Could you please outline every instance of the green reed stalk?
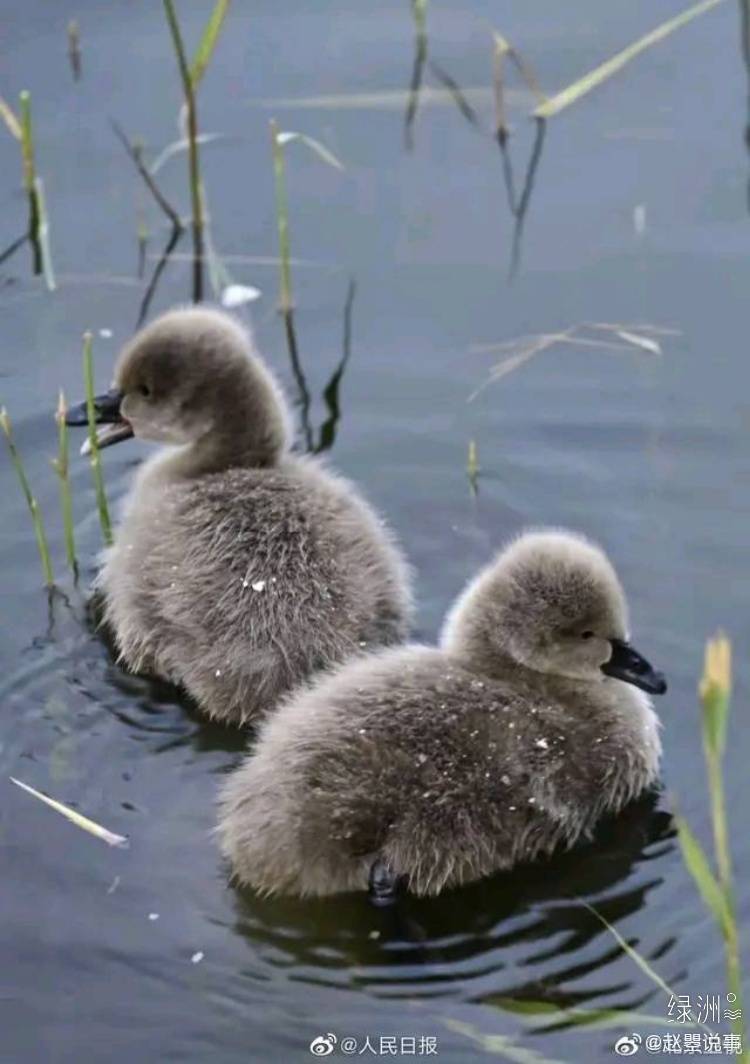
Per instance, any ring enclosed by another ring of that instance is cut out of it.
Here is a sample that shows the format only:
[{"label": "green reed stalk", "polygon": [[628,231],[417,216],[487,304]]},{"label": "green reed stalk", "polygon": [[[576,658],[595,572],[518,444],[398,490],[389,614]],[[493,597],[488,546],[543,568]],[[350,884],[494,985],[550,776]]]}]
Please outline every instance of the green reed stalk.
[{"label": "green reed stalk", "polygon": [[724,899],[725,913],[723,924],[728,991],[736,995],[733,1008],[740,1010],[739,1018],[732,1022],[733,1031],[743,1040],[744,1060],[750,1059],[750,1047],[746,1046],[742,1006],[742,983],[737,916],[735,903],[723,774],[723,765],[732,686],[731,645],[726,636],[719,634],[707,643],[704,673],[700,686],[702,709],[703,741],[709,789],[715,858],[718,884]]},{"label": "green reed stalk", "polygon": [[270,125],[275,185],[276,213],[280,260],[280,308],[283,314],[291,311],[293,306],[292,299],[288,213],[288,202],[286,185],[285,159],[283,146],[279,136],[278,123],[272,119]]},{"label": "green reed stalk", "polygon": [[66,553],[68,564],[76,578],[78,574],[78,568],[75,547],[72,496],[69,478],[69,444],[66,420],[67,406],[62,388],[59,393],[59,399],[56,417],[58,428],[58,456],[52,463],[58,475],[60,483],[60,497]]},{"label": "green reed stalk", "polygon": [[412,0],[412,13],[417,35],[421,38],[426,40],[427,32],[427,18],[428,0]]},{"label": "green reed stalk", "polygon": [[189,176],[192,216],[193,249],[194,255],[194,300],[199,301],[202,297],[203,223],[203,217],[200,190],[200,170],[198,140],[198,127],[195,89],[196,85],[191,75],[173,0],[164,0],[164,7],[171,34],[181,79],[187,116],[187,125]]},{"label": "green reed stalk", "polygon": [[92,333],[86,332],[83,338],[83,371],[88,424],[88,438],[90,450],[90,459],[103,540],[108,547],[113,543],[112,529],[105,489],[101,461],[96,432],[92,346]]},{"label": "green reed stalk", "polygon": [[34,258],[34,273],[41,273],[42,267],[39,237],[40,221],[40,210],[37,192],[30,93],[25,89],[19,95],[23,184],[28,201],[29,213],[28,234],[32,243]]},{"label": "green reed stalk", "polygon": [[19,95],[21,146],[23,177],[23,186],[28,200],[29,210],[28,236],[32,246],[34,274],[44,274],[48,289],[52,290],[56,287],[51,258],[48,235],[49,229],[41,179],[37,176],[34,146],[30,93],[24,89]]},{"label": "green reed stalk", "polygon": [[31,516],[45,580],[45,584],[51,588],[54,584],[54,577],[50,555],[42,518],[38,503],[31,490],[20,455],[13,440],[11,420],[4,406],[0,411],[0,427],[4,433],[12,461]]},{"label": "green reed stalk", "polygon": [[[675,819],[684,862],[704,902],[716,920],[724,940],[727,977],[727,994],[735,997],[727,1006],[737,1013],[736,1018],[730,1018],[733,1034],[738,1038],[743,1051],[735,1057],[746,1064],[750,1061],[750,1052],[745,1035],[738,927],[734,896],[728,826],[726,816],[722,764],[730,706],[731,684],[731,645],[726,636],[720,634],[707,642],[704,673],[699,688],[703,712],[702,723],[712,817],[716,873],[703,848],[686,821],[678,815]],[[590,911],[609,929],[623,950],[665,994],[676,998],[676,993],[651,966],[646,958],[627,942],[602,914],[580,897],[579,902]],[[697,1025],[708,1031],[707,1025],[699,1020]]]}]

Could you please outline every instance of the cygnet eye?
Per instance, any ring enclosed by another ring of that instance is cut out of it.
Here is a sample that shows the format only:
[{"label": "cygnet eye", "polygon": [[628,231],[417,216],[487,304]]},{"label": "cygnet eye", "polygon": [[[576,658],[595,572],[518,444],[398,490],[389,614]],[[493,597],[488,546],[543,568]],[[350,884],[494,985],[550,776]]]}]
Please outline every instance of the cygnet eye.
[{"label": "cygnet eye", "polygon": [[149,398],[151,394],[151,390],[148,385],[142,384],[137,387],[137,391],[141,396],[145,398]]},{"label": "cygnet eye", "polygon": [[593,638],[595,633],[591,630],[587,630],[581,633],[581,639],[587,640]]}]

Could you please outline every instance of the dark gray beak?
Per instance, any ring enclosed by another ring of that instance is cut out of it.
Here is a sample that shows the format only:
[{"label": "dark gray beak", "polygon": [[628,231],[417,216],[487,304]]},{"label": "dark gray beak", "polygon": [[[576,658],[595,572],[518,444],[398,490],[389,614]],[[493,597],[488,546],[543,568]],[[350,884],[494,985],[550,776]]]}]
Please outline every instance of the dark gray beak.
[{"label": "dark gray beak", "polygon": [[[94,397],[94,419],[96,423],[105,427],[98,431],[96,436],[99,449],[103,448],[133,436],[133,431],[129,422],[122,417],[120,410],[123,394],[119,389],[113,389],[106,393]],[[88,426],[87,405],[85,401],[68,409],[65,419],[68,426]],[[81,448],[81,454],[87,454],[90,448],[88,439]]]},{"label": "dark gray beak", "polygon": [[612,653],[610,660],[601,666],[602,671],[605,675],[616,678],[633,685],[651,694],[659,695],[665,693],[667,689],[667,683],[662,673],[654,669],[647,660],[643,657],[628,643],[618,639],[611,639]]}]

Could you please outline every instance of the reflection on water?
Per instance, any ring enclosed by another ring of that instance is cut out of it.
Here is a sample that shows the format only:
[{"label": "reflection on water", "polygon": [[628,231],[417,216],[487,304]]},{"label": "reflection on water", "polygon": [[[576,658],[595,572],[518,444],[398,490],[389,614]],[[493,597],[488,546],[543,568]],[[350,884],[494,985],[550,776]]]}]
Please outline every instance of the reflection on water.
[{"label": "reflection on water", "polygon": [[456,80],[441,66],[433,60],[429,65],[432,72],[449,92],[460,113],[470,125],[478,128],[480,124],[478,114],[469,102],[465,94]]},{"label": "reflection on water", "polygon": [[343,313],[342,342],[342,354],[340,360],[323,391],[323,398],[329,415],[321,425],[318,442],[314,452],[320,453],[333,448],[339,423],[341,418],[340,387],[352,353],[352,318],[356,289],[356,282],[352,278],[348,286]]},{"label": "reflection on water", "polygon": [[536,174],[541,158],[546,128],[546,120],[536,118],[534,122],[535,126],[535,134],[521,189],[520,197],[517,196],[510,147],[510,138],[502,129],[498,129],[497,140],[501,154],[504,180],[509,208],[514,220],[509,269],[509,275],[511,279],[516,275],[520,266],[523,231],[524,224],[531,200]]},{"label": "reflection on water", "polygon": [[414,22],[414,56],[408,94],[407,105],[404,120],[404,140],[407,150],[411,150],[414,145],[414,123],[416,119],[425,65],[428,53],[428,41],[426,25],[427,7],[427,0],[411,0],[413,18]]},{"label": "reflection on water", "polygon": [[307,453],[320,453],[331,449],[335,442],[337,430],[341,417],[340,387],[352,353],[352,318],[356,286],[353,279],[349,281],[342,317],[342,355],[321,395],[329,413],[320,426],[317,442],[311,418],[312,399],[299,351],[294,316],[292,309],[281,312],[287,343],[290,364],[296,389],[295,405],[299,411],[300,428]]},{"label": "reflection on water", "polygon": [[150,278],[144,290],[138,311],[136,323],[136,329],[141,327],[147,318],[160,281],[172,254],[176,249],[183,233],[181,228],[174,227],[170,233],[164,248],[156,262]]},{"label": "reflection on water", "polygon": [[[236,928],[253,951],[264,947],[270,964],[284,969],[292,980],[334,986],[347,985],[382,998],[449,997],[502,1008],[504,1000],[545,1002],[562,1008],[592,1004],[607,994],[610,1006],[631,1009],[642,1005],[654,992],[634,993],[631,979],[614,984],[605,977],[578,988],[585,978],[601,973],[623,952],[594,916],[576,901],[578,894],[594,899],[598,909],[613,925],[644,907],[648,893],[662,881],[657,873],[641,878],[635,887],[628,880],[635,864],[655,860],[673,847],[671,817],[657,806],[657,796],[651,793],[629,807],[621,817],[601,825],[594,840],[548,862],[492,877],[432,899],[402,898],[395,908],[381,910],[368,906],[363,895],[346,895],[331,901],[260,898],[250,890],[236,889]],[[667,935],[649,943],[647,952],[663,956],[671,946]],[[591,958],[582,964],[578,958],[584,951]]]},{"label": "reflection on water", "polygon": [[28,234],[25,233],[15,240],[0,253],[0,265],[13,256],[16,251],[23,246],[24,246],[28,239]]}]

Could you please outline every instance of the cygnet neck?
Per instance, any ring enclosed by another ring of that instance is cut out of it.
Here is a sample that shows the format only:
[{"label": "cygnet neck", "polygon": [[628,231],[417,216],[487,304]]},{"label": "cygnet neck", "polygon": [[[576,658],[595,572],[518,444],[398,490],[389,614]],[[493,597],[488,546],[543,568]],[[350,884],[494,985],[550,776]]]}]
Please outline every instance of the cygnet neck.
[{"label": "cygnet neck", "polygon": [[224,389],[217,398],[207,431],[184,449],[180,465],[184,475],[198,475],[235,468],[268,468],[277,465],[287,452],[290,444],[289,418],[283,398],[272,380],[260,366],[255,366],[252,375],[248,374],[247,380]]},{"label": "cygnet neck", "polygon": [[273,467],[278,464],[286,448],[278,445],[273,446],[270,441],[258,437],[257,433],[250,431],[239,434],[235,432],[214,428],[192,444],[187,445],[182,451],[181,472],[188,476],[196,476],[223,471],[234,468],[251,468],[261,469]]}]

